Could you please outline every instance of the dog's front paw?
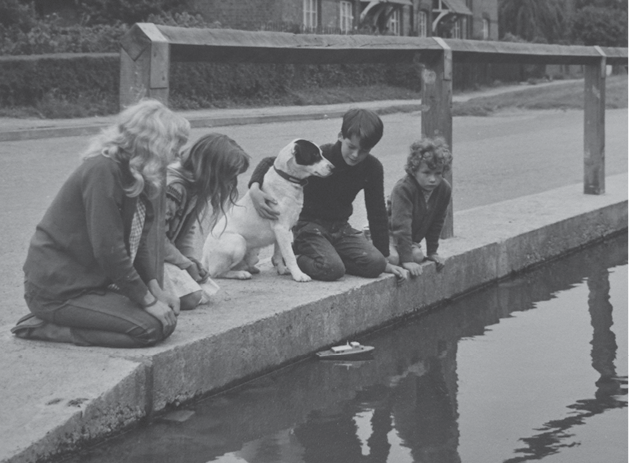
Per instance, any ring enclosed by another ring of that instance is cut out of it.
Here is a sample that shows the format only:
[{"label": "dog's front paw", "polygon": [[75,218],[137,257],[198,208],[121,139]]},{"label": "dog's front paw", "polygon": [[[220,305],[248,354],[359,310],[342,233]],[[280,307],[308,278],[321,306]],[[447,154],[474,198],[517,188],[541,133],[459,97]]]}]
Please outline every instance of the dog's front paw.
[{"label": "dog's front paw", "polygon": [[242,270],[240,271],[235,271],[234,270],[233,275],[235,279],[244,280],[248,280],[252,278],[252,274],[247,271]]},{"label": "dog's front paw", "polygon": [[302,272],[294,272],[296,273],[292,273],[292,276],[295,281],[300,282],[307,282],[311,281],[311,277]]},{"label": "dog's front paw", "polygon": [[292,273],[290,271],[286,266],[282,265],[277,265],[276,268],[278,275],[287,275]]},{"label": "dog's front paw", "polygon": [[276,258],[276,256],[271,257],[271,261],[273,265],[276,269],[278,275],[286,275],[291,273],[290,271],[287,267],[283,258],[279,257],[280,258]]}]

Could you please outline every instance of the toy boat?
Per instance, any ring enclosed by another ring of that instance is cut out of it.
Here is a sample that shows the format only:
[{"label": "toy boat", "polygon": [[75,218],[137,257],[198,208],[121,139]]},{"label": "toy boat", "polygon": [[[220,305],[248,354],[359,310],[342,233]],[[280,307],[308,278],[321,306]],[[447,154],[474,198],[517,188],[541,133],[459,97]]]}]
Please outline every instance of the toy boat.
[{"label": "toy boat", "polygon": [[357,342],[349,342],[345,345],[335,346],[327,350],[319,352],[316,354],[319,359],[330,360],[358,360],[370,357],[374,349],[372,346],[364,346]]}]

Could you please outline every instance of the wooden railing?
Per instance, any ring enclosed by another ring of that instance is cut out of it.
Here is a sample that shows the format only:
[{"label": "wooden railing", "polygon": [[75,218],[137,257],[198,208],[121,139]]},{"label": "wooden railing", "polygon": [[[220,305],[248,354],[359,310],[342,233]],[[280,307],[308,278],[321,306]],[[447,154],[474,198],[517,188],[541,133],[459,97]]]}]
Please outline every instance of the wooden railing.
[{"label": "wooden railing", "polygon": [[[255,32],[219,29],[193,29],[141,23],[133,26],[123,39],[121,51],[120,104],[122,108],[144,97],[152,97],[167,102],[169,95],[169,70],[171,61],[199,61],[229,63],[251,62],[256,63],[383,63],[412,61],[417,58],[423,65],[421,134],[432,138],[438,135],[444,137],[452,149],[452,62],[518,63],[531,64],[577,64],[585,66],[584,167],[584,193],[597,195],[605,192],[604,158],[605,138],[605,89],[606,65],[626,65],[628,61],[627,48],[587,46],[572,46],[409,37],[348,35],[313,35],[272,32]],[[441,236],[447,238],[453,236],[452,206]],[[448,178],[452,184],[452,170]]]}]

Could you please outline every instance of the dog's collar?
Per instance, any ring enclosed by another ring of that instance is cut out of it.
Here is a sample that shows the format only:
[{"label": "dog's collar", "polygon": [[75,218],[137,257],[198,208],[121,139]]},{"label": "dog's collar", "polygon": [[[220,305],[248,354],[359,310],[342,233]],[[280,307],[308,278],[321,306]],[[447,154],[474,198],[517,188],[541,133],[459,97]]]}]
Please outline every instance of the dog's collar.
[{"label": "dog's collar", "polygon": [[303,187],[304,186],[308,183],[307,179],[300,179],[296,177],[290,175],[278,169],[274,166],[273,165],[274,170],[283,178],[289,181],[289,182],[297,184]]}]

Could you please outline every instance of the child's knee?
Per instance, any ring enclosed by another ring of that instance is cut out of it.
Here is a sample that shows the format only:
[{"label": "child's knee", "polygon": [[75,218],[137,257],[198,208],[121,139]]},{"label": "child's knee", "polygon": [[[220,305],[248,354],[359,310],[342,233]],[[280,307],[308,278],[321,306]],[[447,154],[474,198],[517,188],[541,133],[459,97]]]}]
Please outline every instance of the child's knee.
[{"label": "child's knee", "polygon": [[297,262],[301,270],[315,280],[326,281],[334,281],[343,277],[346,271],[345,267],[340,257],[334,256],[327,257],[322,256],[312,257],[304,255],[300,255],[297,260]]},{"label": "child's knee", "polygon": [[387,260],[390,264],[398,266],[399,264],[399,255],[396,253],[390,252],[389,257],[388,255]]},{"label": "child's knee", "polygon": [[376,278],[385,271],[387,263],[387,259],[380,253],[372,257],[364,266],[364,272],[362,276],[369,278]]},{"label": "child's knee", "polygon": [[374,252],[363,256],[358,260],[349,264],[347,272],[353,275],[368,278],[376,278],[385,271],[387,263],[387,259],[378,251],[374,248]]},{"label": "child's knee", "polygon": [[414,262],[418,263],[422,263],[425,259],[425,255],[424,254],[419,246],[413,246],[412,251],[413,258]]},{"label": "child's knee", "polygon": [[202,290],[197,291],[181,297],[180,300],[180,310],[193,310],[198,306],[201,301],[202,297]]},{"label": "child's knee", "polygon": [[165,329],[161,322],[156,317],[153,321],[135,332],[130,333],[130,335],[137,344],[137,347],[148,347],[159,343],[169,337],[173,333],[176,326],[176,322],[170,329]]}]

